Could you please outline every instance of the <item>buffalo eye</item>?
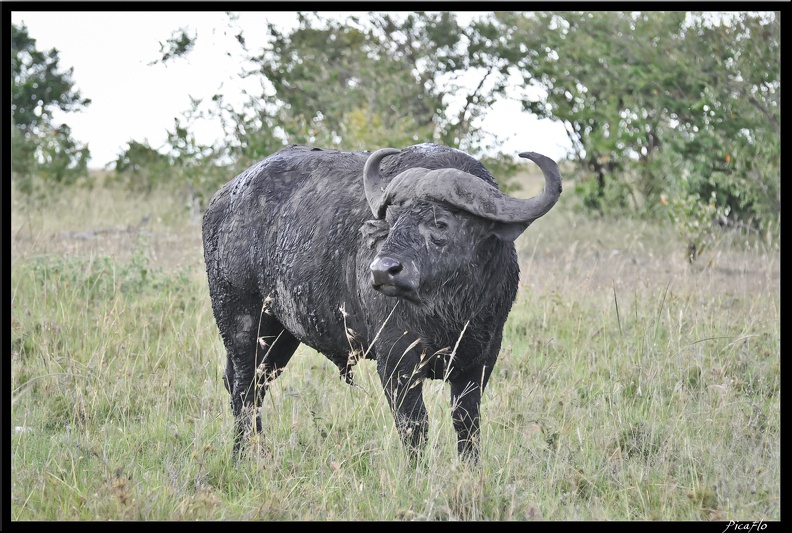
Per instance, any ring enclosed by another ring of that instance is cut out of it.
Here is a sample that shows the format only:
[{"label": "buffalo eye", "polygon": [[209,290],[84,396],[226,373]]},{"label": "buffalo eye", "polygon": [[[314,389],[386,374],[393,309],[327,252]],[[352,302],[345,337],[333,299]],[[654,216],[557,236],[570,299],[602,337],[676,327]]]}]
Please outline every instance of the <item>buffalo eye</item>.
[{"label": "buffalo eye", "polygon": [[430,240],[434,245],[438,247],[442,247],[446,245],[447,241],[446,239],[436,237],[435,235],[430,235]]},{"label": "buffalo eye", "polygon": [[447,243],[447,230],[449,226],[448,222],[436,217],[427,223],[428,229],[429,239],[432,244],[438,247],[444,247]]},{"label": "buffalo eye", "polygon": [[447,241],[447,236],[445,231],[448,227],[448,224],[444,222],[438,221],[435,228],[432,228],[429,232],[429,236],[430,240],[435,246],[442,247],[446,245]]}]

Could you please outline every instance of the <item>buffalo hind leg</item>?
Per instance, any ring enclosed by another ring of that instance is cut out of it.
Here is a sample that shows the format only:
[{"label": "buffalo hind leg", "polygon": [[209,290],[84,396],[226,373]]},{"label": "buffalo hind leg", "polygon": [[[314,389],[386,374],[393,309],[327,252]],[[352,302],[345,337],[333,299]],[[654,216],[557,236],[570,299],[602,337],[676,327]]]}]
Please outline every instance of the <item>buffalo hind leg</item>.
[{"label": "buffalo hind leg", "polygon": [[259,408],[268,384],[280,374],[298,347],[299,341],[290,333],[271,315],[263,312],[261,300],[247,305],[237,302],[230,321],[226,321],[227,330],[223,336],[228,354],[224,383],[231,396],[231,405],[235,420],[233,456],[237,459],[249,441],[252,431],[261,432],[261,423]]}]

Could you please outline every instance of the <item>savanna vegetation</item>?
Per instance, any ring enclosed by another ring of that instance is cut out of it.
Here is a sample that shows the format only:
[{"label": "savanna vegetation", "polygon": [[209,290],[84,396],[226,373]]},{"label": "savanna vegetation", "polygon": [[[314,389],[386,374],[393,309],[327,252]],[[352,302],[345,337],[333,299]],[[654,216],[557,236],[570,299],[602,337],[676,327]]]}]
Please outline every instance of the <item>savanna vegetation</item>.
[{"label": "savanna vegetation", "polygon": [[[219,95],[178,116],[166,147],[131,140],[112,168],[88,171],[89,149],[53,118],[52,110],[77,111],[91,103],[73,87],[77,73],[59,64],[57,49],[42,53],[25,27],[12,26],[12,115],[10,399],[11,519],[24,520],[780,520],[780,16],[772,13],[731,13],[724,18],[672,12],[491,13],[463,28],[451,13],[416,13],[402,19],[382,13],[341,21],[305,14],[295,30],[268,29],[272,39],[265,50],[248,50],[243,32],[232,32],[266,98],[253,94],[244,109],[233,109]],[[576,148],[562,165],[565,192],[554,209],[517,240],[522,273],[520,291],[504,332],[502,352],[482,402],[482,458],[477,466],[459,462],[450,418],[448,386],[436,381],[423,387],[432,424],[426,454],[417,468],[408,463],[372,363],[363,361],[350,388],[326,358],[303,346],[269,392],[262,409],[265,433],[243,461],[231,462],[233,419],[221,378],[226,358],[211,312],[200,240],[200,216],[211,192],[249,164],[291,141],[354,150],[436,141],[482,155],[512,195],[536,195],[543,181],[530,168],[499,154],[475,124],[496,97],[517,97],[533,112],[563,121]],[[189,131],[197,116],[211,116],[225,125],[226,137],[210,147],[198,144]],[[164,42],[160,61],[174,61],[191,52],[197,38],[185,27]],[[482,75],[459,109],[449,105],[449,94],[466,90],[453,81],[470,69]]]},{"label": "savanna vegetation", "polygon": [[[337,369],[322,356],[302,346],[286,371],[273,385],[263,407],[265,435],[260,441],[260,452],[235,464],[230,461],[233,419],[221,378],[226,359],[209,304],[198,226],[182,203],[169,196],[132,194],[115,186],[90,192],[77,189],[35,212],[15,201],[12,207],[11,338],[11,517],[15,520],[541,520],[780,520],[780,257],[762,242],[742,243],[725,232],[693,267],[677,247],[673,228],[634,220],[593,219],[574,210],[575,197],[570,194],[520,238],[521,289],[507,325],[501,356],[483,400],[482,458],[477,468],[458,462],[447,387],[438,381],[424,386],[432,427],[424,465],[410,469],[372,362],[361,362],[353,389],[338,379]],[[535,176],[523,191],[541,186]]]},{"label": "savanna vegetation", "polygon": [[[218,14],[220,30],[231,37],[228,53],[240,58],[240,76],[256,82],[242,105],[232,105],[221,90],[206,100],[197,99],[177,118],[164,146],[151,146],[148,141],[131,139],[111,166],[112,178],[135,190],[150,191],[164,185],[200,210],[221,184],[256,161],[290,143],[357,150],[432,141],[460,148],[485,159],[508,192],[510,175],[517,171],[514,154],[501,154],[498,132],[484,132],[479,119],[498,98],[514,98],[532,113],[564,124],[573,148],[567,158],[574,191],[589,214],[672,221],[692,263],[713,239],[712,223],[777,240],[780,214],[780,14],[773,12],[594,12],[493,12],[460,26],[453,12],[411,13],[401,17],[379,12],[338,20],[315,13],[299,13],[298,25],[288,31],[266,24],[267,40],[261,49],[250,49],[236,13]],[[57,185],[91,181],[85,172],[89,148],[72,137],[68,125],[53,122],[53,109],[76,113],[91,103],[73,88],[73,71],[58,65],[58,50],[40,52],[25,27],[12,26],[12,170],[19,188],[33,199]],[[151,65],[183,60],[202,40],[186,26],[161,43],[161,55]],[[211,120],[222,125],[224,135],[212,144],[200,144],[191,132],[197,121]]]}]

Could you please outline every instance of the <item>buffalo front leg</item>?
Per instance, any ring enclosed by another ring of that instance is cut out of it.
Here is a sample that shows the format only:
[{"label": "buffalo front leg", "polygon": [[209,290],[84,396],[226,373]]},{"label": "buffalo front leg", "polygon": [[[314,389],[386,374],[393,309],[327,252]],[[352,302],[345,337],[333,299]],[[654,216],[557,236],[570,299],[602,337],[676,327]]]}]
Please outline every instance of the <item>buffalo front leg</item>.
[{"label": "buffalo front leg", "polygon": [[457,436],[458,453],[463,458],[476,462],[479,457],[480,431],[480,407],[482,394],[491,370],[487,368],[477,367],[456,377],[451,382],[451,398],[452,420]]},{"label": "buffalo front leg", "polygon": [[397,430],[403,443],[407,449],[411,459],[416,459],[425,447],[428,430],[428,416],[422,396],[422,385],[423,375],[418,369],[416,362],[417,357],[410,354],[400,352],[399,357],[390,356],[377,356],[377,368],[384,390],[387,399],[392,412]]}]

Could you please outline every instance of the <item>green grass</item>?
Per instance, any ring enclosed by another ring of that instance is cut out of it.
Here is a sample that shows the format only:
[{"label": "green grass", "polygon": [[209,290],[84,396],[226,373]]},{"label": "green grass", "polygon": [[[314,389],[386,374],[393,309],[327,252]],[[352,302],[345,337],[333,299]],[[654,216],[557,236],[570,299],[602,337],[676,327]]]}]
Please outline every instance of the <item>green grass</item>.
[{"label": "green grass", "polygon": [[164,194],[142,197],[111,188],[76,190],[41,208],[31,208],[12,195],[11,432],[11,519],[23,520],[780,520],[780,254],[726,235],[691,268],[672,229],[643,222],[589,218],[574,211],[571,194],[520,238],[521,289],[505,330],[502,352],[482,404],[482,460],[476,468],[458,461],[446,384],[427,382],[425,395],[431,423],[429,442],[422,464],[414,469],[403,452],[371,361],[359,364],[354,388],[340,381],[334,364],[303,346],[267,395],[262,411],[266,435],[255,440],[255,454],[236,464],[231,462],[232,415],[221,377],[226,357],[212,316],[203,266],[199,226],[185,205]]}]

